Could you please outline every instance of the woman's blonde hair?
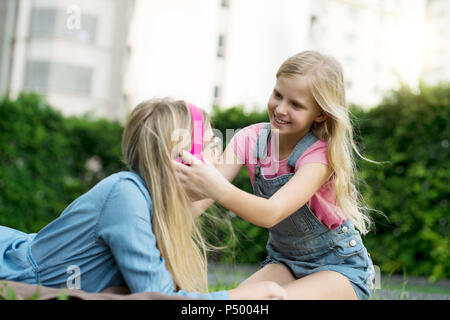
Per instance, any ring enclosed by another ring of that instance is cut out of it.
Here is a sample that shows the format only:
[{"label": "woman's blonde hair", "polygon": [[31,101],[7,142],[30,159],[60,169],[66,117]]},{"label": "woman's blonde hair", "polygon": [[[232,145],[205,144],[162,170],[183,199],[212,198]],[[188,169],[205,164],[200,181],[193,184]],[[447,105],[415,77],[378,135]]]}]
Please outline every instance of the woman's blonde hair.
[{"label": "woman's blonde hair", "polygon": [[276,74],[277,78],[282,77],[289,77],[302,76],[308,81],[311,92],[317,104],[328,116],[324,122],[314,123],[311,129],[319,139],[328,142],[327,158],[333,171],[333,182],[335,187],[338,204],[344,215],[352,221],[362,234],[366,234],[372,225],[372,221],[368,214],[369,209],[364,202],[356,187],[358,181],[356,165],[353,152],[365,160],[374,162],[363,157],[354,143],[353,134],[353,129],[350,118],[350,114],[345,95],[345,85],[342,67],[338,61],[332,57],[313,51],[304,51],[289,58],[282,64]]},{"label": "woman's blonde hair", "polygon": [[[129,116],[123,133],[122,142],[123,161],[129,169],[139,174],[145,182],[151,196],[153,208],[152,221],[153,231],[156,237],[157,246],[165,260],[166,266],[173,277],[176,288],[188,291],[207,292],[207,265],[206,254],[208,246],[203,238],[190,201],[177,176],[172,161],[176,153],[181,150],[176,150],[180,145],[180,141],[174,138],[174,133],[181,128],[190,133],[188,139],[192,139],[192,134],[193,123],[187,103],[166,98],[164,99],[154,99],[143,102],[134,108]],[[203,111],[204,124],[209,124],[209,117]]]}]

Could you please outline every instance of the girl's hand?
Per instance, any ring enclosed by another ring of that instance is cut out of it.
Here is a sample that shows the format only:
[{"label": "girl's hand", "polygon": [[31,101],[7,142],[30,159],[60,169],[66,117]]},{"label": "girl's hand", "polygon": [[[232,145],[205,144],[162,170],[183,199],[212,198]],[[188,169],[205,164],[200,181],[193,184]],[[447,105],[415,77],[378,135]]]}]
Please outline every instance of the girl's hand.
[{"label": "girl's hand", "polygon": [[263,281],[249,284],[245,284],[238,287],[234,289],[228,291],[231,300],[260,300],[264,299],[283,300],[287,298],[287,294],[286,290],[276,283],[271,281]]},{"label": "girl's hand", "polygon": [[205,164],[186,151],[184,151],[180,156],[185,163],[189,164],[189,166],[180,163],[176,161],[173,161],[177,174],[192,202],[207,198],[217,201],[221,191],[229,182],[216,168],[205,159]]}]

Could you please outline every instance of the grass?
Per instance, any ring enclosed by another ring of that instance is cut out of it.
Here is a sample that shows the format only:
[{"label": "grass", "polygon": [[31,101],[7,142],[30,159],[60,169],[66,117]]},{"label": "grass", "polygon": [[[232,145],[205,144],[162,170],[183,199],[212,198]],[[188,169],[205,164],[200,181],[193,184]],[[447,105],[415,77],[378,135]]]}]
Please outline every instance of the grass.
[{"label": "grass", "polygon": [[[18,300],[19,298],[16,294],[14,290],[8,284],[4,282],[2,282],[0,286],[0,300]],[[39,300],[40,290],[41,286],[37,286],[35,291],[32,296],[23,298],[20,298],[20,300]],[[69,298],[67,293],[67,289],[61,289],[59,296],[58,295],[57,300],[68,300]]]},{"label": "grass", "polygon": [[[450,288],[444,288],[431,285],[425,286],[409,285],[405,274],[402,283],[394,284],[385,281],[381,286],[382,290],[394,291],[398,296],[397,298],[401,300],[407,300],[410,292],[425,294],[431,294],[448,295],[450,299]],[[220,280],[215,284],[209,285],[209,292],[234,289],[239,285],[239,281],[235,281],[231,283],[226,283]],[[16,300],[17,298],[16,294],[12,288],[5,283],[1,283],[0,288],[0,300]],[[30,297],[25,298],[25,300],[39,300],[39,295],[40,287],[37,288],[33,295]],[[60,300],[68,300],[67,290],[62,289],[57,299]],[[385,299],[376,290],[372,299],[376,300]]]},{"label": "grass", "polygon": [[[373,295],[372,299],[379,300],[388,299],[386,293],[389,292],[389,299],[408,300],[413,294],[428,295],[447,295],[450,300],[450,287],[440,286],[433,284],[419,285],[410,283],[415,281],[409,281],[406,272],[403,273],[403,278],[395,280],[390,275],[383,275],[381,283],[381,290],[376,290]],[[227,283],[219,278],[219,281],[215,284],[209,286],[209,292],[233,289],[239,285],[239,281],[235,281],[231,283]]]},{"label": "grass", "polygon": [[[0,287],[0,300],[16,300],[17,298],[15,293],[14,290],[5,283],[3,283],[1,284],[4,286]],[[6,298],[3,298],[4,297]]]},{"label": "grass", "polygon": [[[403,283],[396,285],[389,284],[385,286],[382,286],[382,290],[385,290],[393,292],[394,299],[403,300],[408,300],[411,292],[425,294],[431,294],[448,295],[450,299],[450,289],[444,289],[437,287],[429,286],[425,287],[408,285],[406,279]],[[209,286],[209,292],[234,289],[239,285],[239,282],[228,284],[222,282],[218,282],[217,284]],[[372,300],[386,300],[387,298],[382,294],[378,291],[375,291],[373,295]]]},{"label": "grass", "polygon": [[407,283],[403,283],[401,284],[387,284],[383,286],[382,287],[383,290],[404,291],[402,292],[413,292],[427,294],[435,294],[450,295],[450,288],[448,289],[442,288],[431,285],[424,287],[425,286],[409,285]]},{"label": "grass", "polygon": [[407,295],[407,293],[431,294],[446,295],[450,295],[450,287],[444,287],[436,285],[429,283],[425,285],[421,285],[413,284],[409,283],[407,275],[405,270],[403,270],[403,278],[401,283],[393,283],[391,280],[391,275],[387,275],[382,283],[381,287],[383,290],[394,291],[399,291],[400,299],[404,299]]},{"label": "grass", "polygon": [[225,290],[230,290],[236,288],[239,284],[238,280],[233,283],[224,283],[221,281],[219,281],[219,282],[213,285],[209,285],[208,287],[210,292]]}]

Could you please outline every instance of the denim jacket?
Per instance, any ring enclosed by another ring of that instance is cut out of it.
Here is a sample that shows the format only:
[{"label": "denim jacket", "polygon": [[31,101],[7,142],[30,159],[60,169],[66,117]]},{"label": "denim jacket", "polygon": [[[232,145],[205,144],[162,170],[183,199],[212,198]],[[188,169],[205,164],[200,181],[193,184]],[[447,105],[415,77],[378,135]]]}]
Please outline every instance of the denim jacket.
[{"label": "denim jacket", "polygon": [[152,202],[148,190],[140,176],[133,172],[119,172],[104,179],[69,205],[57,219],[53,221],[36,234],[27,234],[14,229],[0,226],[0,279],[13,280],[53,287],[75,287],[88,292],[99,292],[111,286],[127,285],[132,293],[146,291],[154,291],[166,294],[174,294],[203,299],[229,299],[228,291],[221,291],[205,294],[180,290],[175,292],[173,279],[156,245],[156,239],[152,229],[151,219],[152,213]]}]

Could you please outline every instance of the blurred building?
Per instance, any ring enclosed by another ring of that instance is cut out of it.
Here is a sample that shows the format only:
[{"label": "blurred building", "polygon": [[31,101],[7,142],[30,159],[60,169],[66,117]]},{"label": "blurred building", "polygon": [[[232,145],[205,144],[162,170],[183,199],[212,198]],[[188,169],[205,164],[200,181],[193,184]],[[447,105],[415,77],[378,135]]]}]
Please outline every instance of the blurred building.
[{"label": "blurred building", "polygon": [[265,108],[276,81],[276,72],[283,61],[292,55],[307,48],[309,43],[308,35],[311,6],[311,1],[285,0],[248,0],[244,1],[234,0],[220,1],[219,18],[219,28],[216,35],[217,41],[216,69],[213,104],[227,107],[235,105],[244,105],[247,109],[260,108]]},{"label": "blurred building", "polygon": [[126,83],[126,90],[130,96],[131,105],[135,106],[142,101],[154,97],[164,97],[168,96],[178,99],[186,99],[206,109],[210,107],[213,95],[218,37],[217,33],[219,9],[220,4],[218,0],[137,0],[135,6],[135,12],[130,28],[130,37],[129,42],[132,47],[129,72]]},{"label": "blurred building", "polygon": [[9,90],[10,75],[11,71],[12,57],[12,48],[14,36],[15,27],[16,23],[16,0],[4,0],[0,2],[0,94],[2,94]]},{"label": "blurred building", "polygon": [[286,0],[164,0],[137,0],[130,41],[133,50],[127,88],[134,105],[146,98],[156,96],[170,96],[191,101],[208,110],[215,104],[225,107],[241,104],[249,108],[264,108],[275,82],[275,73],[282,61],[291,55],[307,47],[310,1]]},{"label": "blurred building", "polygon": [[134,72],[129,87],[134,105],[145,97],[171,95],[193,101],[208,110],[213,104],[225,107],[244,105],[248,108],[264,109],[275,82],[275,73],[282,62],[291,55],[306,49],[315,49],[336,57],[343,65],[346,82],[348,101],[364,107],[375,106],[387,91],[398,87],[402,81],[413,87],[417,86],[422,69],[426,0],[244,0],[191,0],[187,3],[183,0],[138,0],[139,6],[136,18],[140,24],[136,29],[133,45]]},{"label": "blurred building", "polygon": [[426,15],[426,24],[424,62],[422,73],[423,80],[428,83],[435,84],[444,81],[450,81],[450,1],[446,0],[428,0]]},{"label": "blurred building", "polygon": [[316,0],[311,16],[310,47],[335,56],[343,66],[347,92],[347,100],[363,107],[370,107],[376,105],[387,91],[398,88],[401,82],[408,84],[413,88],[417,86],[422,68],[426,0]]},{"label": "blurred building", "polygon": [[[343,65],[347,91],[347,100],[363,107],[375,106],[387,91],[396,88],[403,82],[415,88],[421,76],[431,82],[450,79],[450,40],[449,23],[450,1],[444,0],[166,0],[0,0],[0,93],[8,91],[15,96],[22,90],[36,90],[46,94],[51,104],[59,108],[66,114],[82,114],[86,112],[99,116],[122,119],[129,108],[148,98],[170,96],[177,99],[186,99],[208,110],[214,105],[225,107],[243,105],[249,109],[264,109],[275,82],[275,73],[282,62],[290,56],[303,50],[314,49],[335,56]],[[80,24],[75,20],[79,16]]]},{"label": "blurred building", "polygon": [[23,90],[34,90],[45,94],[49,103],[67,115],[77,115],[89,113],[96,117],[106,117],[114,119],[122,119],[126,111],[127,98],[124,92],[124,81],[129,53],[127,34],[134,1],[130,0],[57,0],[1,0],[0,5],[0,57],[1,61],[0,88],[1,92],[9,92],[13,97]]}]

